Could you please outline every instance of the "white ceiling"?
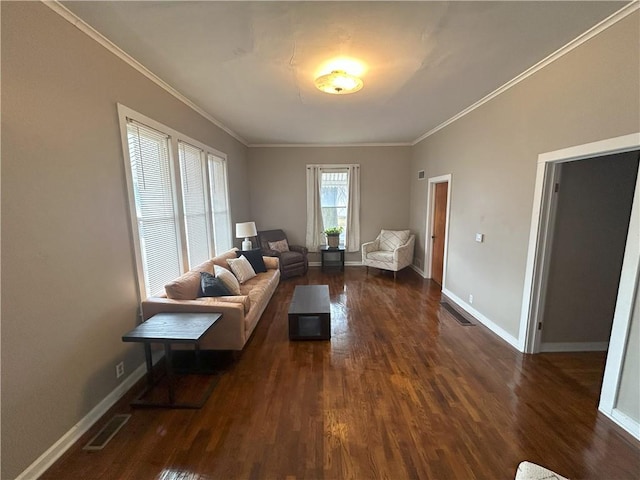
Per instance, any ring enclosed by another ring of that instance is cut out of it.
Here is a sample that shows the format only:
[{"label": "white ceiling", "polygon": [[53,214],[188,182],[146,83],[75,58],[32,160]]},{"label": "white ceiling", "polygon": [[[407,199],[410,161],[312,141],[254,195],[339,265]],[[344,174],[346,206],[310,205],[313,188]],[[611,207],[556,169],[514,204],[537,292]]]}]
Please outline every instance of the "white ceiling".
[{"label": "white ceiling", "polygon": [[[66,2],[62,4],[250,145],[263,144],[331,144],[394,143],[409,144],[534,65],[628,3],[615,1],[459,2],[241,2],[193,2],[171,1],[119,2]],[[323,63],[339,55],[358,59],[367,66],[362,91],[349,95],[330,95],[316,90],[312,81]]]}]

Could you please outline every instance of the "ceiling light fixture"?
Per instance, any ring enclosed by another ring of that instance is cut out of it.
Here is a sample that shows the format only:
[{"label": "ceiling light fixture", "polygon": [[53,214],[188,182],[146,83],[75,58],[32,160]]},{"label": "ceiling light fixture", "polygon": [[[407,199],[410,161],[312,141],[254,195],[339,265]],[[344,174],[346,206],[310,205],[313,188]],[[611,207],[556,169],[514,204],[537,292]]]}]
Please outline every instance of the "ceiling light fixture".
[{"label": "ceiling light fixture", "polygon": [[343,95],[358,92],[363,86],[363,81],[358,77],[349,74],[343,70],[333,70],[331,73],[320,76],[315,79],[315,84],[318,89],[326,93]]}]

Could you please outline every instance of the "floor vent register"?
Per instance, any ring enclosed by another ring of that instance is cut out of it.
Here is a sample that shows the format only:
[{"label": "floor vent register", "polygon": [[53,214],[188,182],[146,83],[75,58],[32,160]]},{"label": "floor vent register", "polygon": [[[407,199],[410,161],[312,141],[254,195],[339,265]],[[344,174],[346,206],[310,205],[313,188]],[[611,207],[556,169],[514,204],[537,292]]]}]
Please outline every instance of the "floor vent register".
[{"label": "floor vent register", "polygon": [[91,451],[103,449],[107,444],[125,424],[131,416],[130,414],[116,414],[82,449]]},{"label": "floor vent register", "polygon": [[466,326],[473,326],[475,325],[471,322],[460,313],[452,307],[449,303],[445,302],[441,302],[441,306],[458,321],[461,325]]}]

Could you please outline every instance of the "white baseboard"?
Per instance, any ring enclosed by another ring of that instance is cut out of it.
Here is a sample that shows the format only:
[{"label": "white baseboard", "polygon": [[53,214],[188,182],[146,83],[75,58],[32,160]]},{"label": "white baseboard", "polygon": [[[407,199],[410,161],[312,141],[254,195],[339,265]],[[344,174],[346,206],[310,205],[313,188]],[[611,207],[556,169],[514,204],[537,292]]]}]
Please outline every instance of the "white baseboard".
[{"label": "white baseboard", "polygon": [[540,352],[584,352],[607,351],[608,349],[609,342],[545,342],[540,344]]},{"label": "white baseboard", "polygon": [[599,411],[609,418],[611,420],[638,440],[640,440],[640,423],[623,413],[619,410],[614,408],[611,412],[608,412],[599,408]]},{"label": "white baseboard", "polygon": [[413,270],[424,278],[427,278],[427,276],[425,272],[414,264],[411,264],[410,266]]},{"label": "white baseboard", "polygon": [[441,292],[454,302],[461,308],[489,329],[499,337],[505,341],[518,351],[520,351],[518,344],[518,339],[513,336],[470,305],[445,288],[443,288]]},{"label": "white baseboard", "polygon": [[123,396],[146,374],[146,366],[144,363],[135,370],[82,419],[77,423],[55,443],[39,457],[16,478],[16,480],[31,480],[39,477],[77,441]]},{"label": "white baseboard", "polygon": [[[362,266],[362,262],[360,261],[345,261],[345,266]],[[321,266],[321,262],[317,262],[313,261],[315,262],[310,262],[307,264],[311,267],[319,267]]]}]

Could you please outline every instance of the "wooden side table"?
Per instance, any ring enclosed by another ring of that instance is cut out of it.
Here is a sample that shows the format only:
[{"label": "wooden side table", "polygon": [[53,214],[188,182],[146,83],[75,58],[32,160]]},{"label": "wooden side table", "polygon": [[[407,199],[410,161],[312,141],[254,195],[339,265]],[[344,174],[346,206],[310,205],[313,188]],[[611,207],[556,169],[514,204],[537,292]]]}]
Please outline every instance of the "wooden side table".
[{"label": "wooden side table", "polygon": [[327,269],[339,269],[340,271],[344,271],[345,253],[345,248],[343,244],[337,247],[333,247],[323,246],[320,248],[321,260],[321,270],[324,271]]},{"label": "wooden side table", "polygon": [[[146,389],[132,402],[133,406],[182,408],[201,408],[209,397],[216,382],[212,381],[209,387],[199,401],[194,403],[180,403],[175,401],[175,395],[174,372],[172,364],[172,352],[171,345],[178,343],[194,345],[196,358],[196,370],[189,373],[203,373],[200,363],[200,356],[199,341],[222,316],[218,313],[159,313],[150,318],[122,337],[123,342],[138,342],[144,344],[148,384]],[[143,400],[144,395],[150,391],[156,383],[153,373],[151,350],[151,343],[159,343],[164,344],[166,373],[168,386],[168,402],[157,402]]]}]

